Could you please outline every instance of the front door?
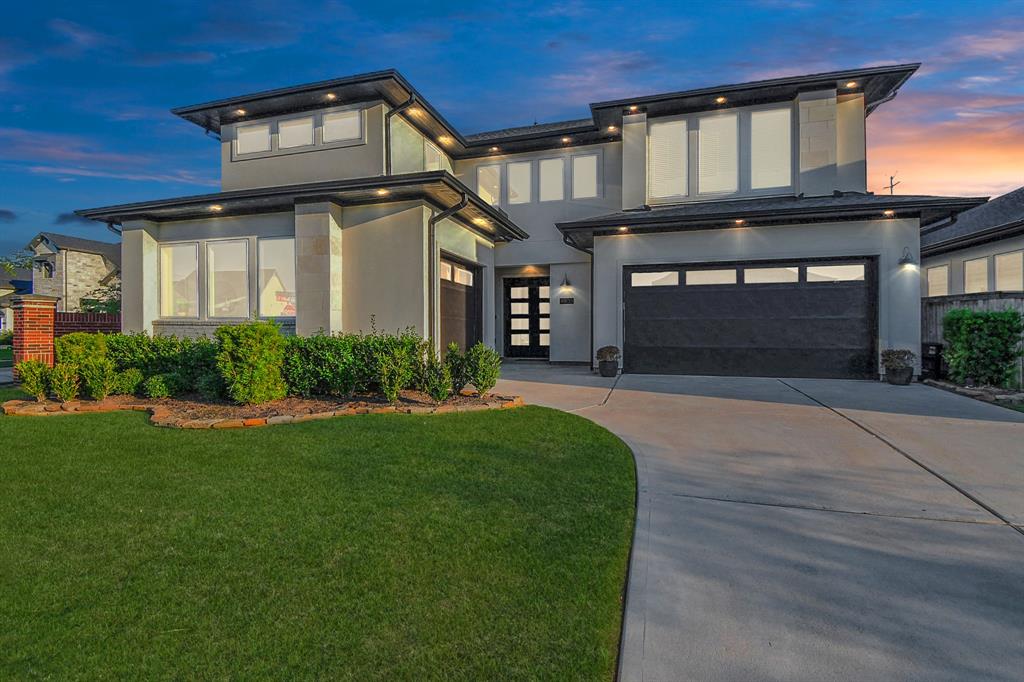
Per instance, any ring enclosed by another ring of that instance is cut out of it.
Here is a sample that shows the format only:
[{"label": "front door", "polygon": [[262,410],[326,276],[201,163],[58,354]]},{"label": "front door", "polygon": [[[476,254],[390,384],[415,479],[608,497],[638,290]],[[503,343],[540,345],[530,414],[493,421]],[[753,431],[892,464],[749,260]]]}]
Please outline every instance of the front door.
[{"label": "front door", "polygon": [[536,278],[509,278],[504,280],[504,319],[505,323],[504,344],[505,355],[509,357],[540,358],[548,358],[550,342],[550,293],[549,280],[546,276]]}]

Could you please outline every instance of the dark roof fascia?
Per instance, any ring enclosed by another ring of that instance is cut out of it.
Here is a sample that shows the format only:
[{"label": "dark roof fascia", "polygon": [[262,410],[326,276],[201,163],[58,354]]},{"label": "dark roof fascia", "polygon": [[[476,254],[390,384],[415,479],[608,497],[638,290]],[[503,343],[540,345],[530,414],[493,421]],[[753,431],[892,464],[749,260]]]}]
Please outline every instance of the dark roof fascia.
[{"label": "dark roof fascia", "polygon": [[927,245],[922,245],[921,250],[922,257],[933,256],[1017,236],[1024,233],[1024,219],[1022,219],[991,228]]},{"label": "dark roof fascia", "polygon": [[[239,200],[277,197],[302,202],[321,200],[337,202],[330,194],[349,190],[388,189],[416,187],[441,182],[457,193],[465,193],[476,209],[488,215],[498,228],[495,236],[502,237],[504,233],[516,239],[527,239],[529,235],[520,228],[505,214],[481,199],[463,183],[445,170],[387,176],[379,176],[271,187],[237,190],[88,209],[79,209],[74,212],[81,217],[106,222],[120,222],[138,217],[143,213],[163,209],[226,203]],[[206,214],[206,217],[220,217],[265,211],[234,212],[227,210],[214,214]],[[358,205],[393,202],[397,199],[382,198],[372,201],[358,202]],[[472,224],[465,225],[478,232]],[[421,199],[430,200],[424,195]]]},{"label": "dark roof fascia", "polygon": [[[26,248],[31,249],[37,244],[44,239],[58,250],[72,251],[99,255],[113,261],[113,250],[120,250],[120,243],[107,242],[43,231],[37,234],[29,243]],[[72,242],[63,241],[68,239]]]}]

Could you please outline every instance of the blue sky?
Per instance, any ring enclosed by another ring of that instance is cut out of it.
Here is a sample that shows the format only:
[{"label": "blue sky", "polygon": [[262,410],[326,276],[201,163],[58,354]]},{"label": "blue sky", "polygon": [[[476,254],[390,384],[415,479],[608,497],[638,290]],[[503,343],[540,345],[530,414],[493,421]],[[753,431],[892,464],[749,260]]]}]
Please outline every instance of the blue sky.
[{"label": "blue sky", "polygon": [[816,2],[812,0],[753,0],[749,2],[606,3],[577,1],[484,3],[232,1],[215,2],[28,2],[9,7],[0,30],[0,254],[22,245],[41,229],[108,239],[104,226],[84,224],[68,216],[73,209],[218,190],[217,144],[196,127],[169,115],[168,108],[260,90],[393,67],[403,72],[430,101],[463,132],[587,116],[587,103],[616,97],[884,63],[920,61],[925,65],[896,98],[869,118],[869,189],[878,192],[890,172],[898,172],[903,193],[994,195],[1024,184],[1024,0],[993,2]]}]

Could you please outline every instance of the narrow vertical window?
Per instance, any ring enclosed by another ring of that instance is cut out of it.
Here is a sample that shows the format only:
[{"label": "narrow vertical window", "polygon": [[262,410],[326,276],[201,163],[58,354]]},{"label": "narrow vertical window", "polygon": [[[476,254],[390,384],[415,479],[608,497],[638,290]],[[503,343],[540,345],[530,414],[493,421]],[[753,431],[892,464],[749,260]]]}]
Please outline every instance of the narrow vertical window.
[{"label": "narrow vertical window", "polygon": [[761,189],[790,186],[792,182],[791,139],[791,112],[789,108],[782,108],[751,112],[751,189]]},{"label": "narrow vertical window", "polygon": [[500,200],[501,174],[501,167],[497,165],[490,165],[477,167],[477,194],[486,202],[492,205],[497,205]]},{"label": "narrow vertical window", "polygon": [[198,243],[192,243],[161,245],[160,250],[160,317],[188,317],[195,318],[199,316],[198,283]]},{"label": "narrow vertical window", "polygon": [[945,296],[949,294],[948,277],[948,265],[943,265],[932,267],[927,269],[927,296]]},{"label": "narrow vertical window", "polygon": [[290,238],[260,239],[258,243],[258,269],[259,273],[258,290],[259,311],[260,317],[292,317],[296,315],[295,258],[294,239]]},{"label": "narrow vertical window", "polygon": [[980,293],[989,291],[988,282],[988,258],[978,258],[980,259],[969,260],[964,262],[964,293]]},{"label": "narrow vertical window", "polygon": [[230,240],[225,241],[208,242],[207,247],[206,277],[208,300],[207,316],[211,318],[249,318],[248,240]]},{"label": "narrow vertical window", "polygon": [[732,114],[701,117],[698,126],[698,190],[701,194],[724,193],[735,193],[738,188],[738,139],[737,116]]},{"label": "narrow vertical window", "polygon": [[598,197],[598,155],[591,154],[572,157],[572,193],[573,199],[589,198]]},{"label": "narrow vertical window", "polygon": [[430,142],[424,141],[424,170],[429,171],[442,170],[442,159],[443,155],[439,149]]},{"label": "narrow vertical window", "polygon": [[649,130],[648,147],[648,193],[651,198],[662,198],[688,195],[687,156],[687,123],[683,120],[651,123]]},{"label": "narrow vertical window", "polygon": [[560,201],[564,199],[564,177],[565,163],[562,158],[555,159],[544,159],[539,162],[540,201]]},{"label": "narrow vertical window", "polygon": [[270,124],[258,124],[252,125],[240,126],[236,128],[236,153],[243,154],[270,151],[271,145]]},{"label": "narrow vertical window", "polygon": [[508,164],[508,200],[510,204],[515,204],[530,203],[532,198],[531,185],[532,180],[531,175],[531,162],[518,162]]}]

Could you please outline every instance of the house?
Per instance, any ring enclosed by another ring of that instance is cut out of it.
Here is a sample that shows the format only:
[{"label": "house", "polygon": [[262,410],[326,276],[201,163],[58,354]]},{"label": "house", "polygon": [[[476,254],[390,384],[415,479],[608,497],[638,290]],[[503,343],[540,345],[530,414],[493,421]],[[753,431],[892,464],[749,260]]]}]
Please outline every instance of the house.
[{"label": "house", "polygon": [[57,297],[57,311],[62,312],[77,312],[81,310],[81,300],[99,289],[120,282],[121,248],[119,244],[88,239],[50,232],[41,232],[26,246],[27,250],[33,253],[32,286],[33,293]]},{"label": "house", "polygon": [[32,293],[32,271],[28,268],[16,268],[12,273],[0,267],[0,332],[5,332],[13,329],[13,310],[10,304],[14,296]]},{"label": "house", "polygon": [[923,231],[921,241],[922,269],[922,295],[926,297],[1003,292],[1024,292],[1024,186]]},{"label": "house", "polygon": [[397,71],[389,70],[223,99],[172,110],[220,143],[222,189],[217,193],[80,210],[78,214],[122,230],[124,330],[208,335],[215,326],[257,316],[278,320],[286,331],[303,334],[412,327],[443,348],[448,342],[493,344],[504,356],[592,364],[596,347],[618,345],[626,372],[852,377],[878,377],[880,349],[920,345],[919,230],[978,205],[985,199],[924,196],[876,196],[866,191],[865,117],[894,97],[919,64],[864,68],[651,95],[591,104],[587,118],[472,134],[462,134]]}]

